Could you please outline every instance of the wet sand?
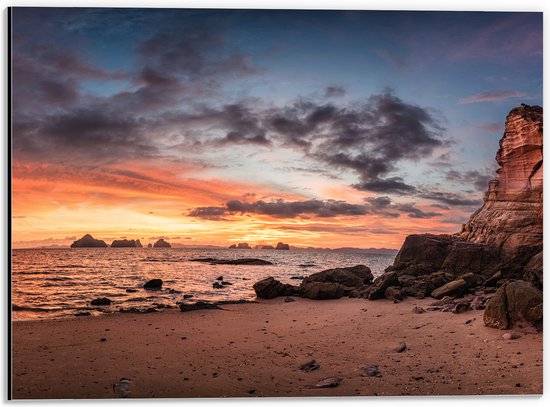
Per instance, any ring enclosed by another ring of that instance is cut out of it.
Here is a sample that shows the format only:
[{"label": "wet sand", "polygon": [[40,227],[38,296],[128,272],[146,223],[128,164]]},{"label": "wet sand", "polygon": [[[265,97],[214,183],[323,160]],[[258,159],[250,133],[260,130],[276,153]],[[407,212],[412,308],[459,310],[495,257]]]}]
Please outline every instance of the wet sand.
[{"label": "wet sand", "polygon": [[[506,332],[484,327],[482,320],[483,311],[471,311],[461,314],[434,312],[416,314],[411,311],[415,305],[426,307],[433,299],[417,300],[409,298],[398,305],[386,300],[372,301],[353,299],[318,301],[296,298],[296,302],[284,303],[283,297],[254,304],[225,305],[222,310],[205,310],[183,313],[173,310],[149,314],[110,314],[102,316],[43,321],[19,321],[13,323],[13,398],[117,398],[122,393],[113,387],[122,378],[130,379],[129,397],[271,397],[332,396],[542,394],[543,334],[523,334],[516,340],[506,340],[501,337]],[[337,388],[314,388],[319,380],[337,375],[343,379]],[[312,358],[320,365],[320,369],[307,373],[297,368]],[[382,377],[364,376],[361,368],[377,364]],[[400,354],[394,350],[402,342],[406,342],[408,348]]]}]

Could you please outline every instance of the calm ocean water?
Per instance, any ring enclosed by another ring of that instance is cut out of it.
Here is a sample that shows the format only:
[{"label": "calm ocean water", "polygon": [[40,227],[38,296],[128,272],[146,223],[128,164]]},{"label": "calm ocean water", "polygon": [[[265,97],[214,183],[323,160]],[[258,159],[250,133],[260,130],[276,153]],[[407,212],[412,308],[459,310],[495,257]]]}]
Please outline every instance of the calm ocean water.
[{"label": "calm ocean water", "polygon": [[[187,294],[194,295],[185,302],[229,300],[254,300],[255,294],[252,285],[263,277],[272,276],[282,281],[298,285],[301,281],[291,279],[292,276],[305,276],[324,269],[362,264],[367,265],[376,277],[393,262],[395,255],[355,253],[326,251],[277,251],[273,250],[185,249],[88,248],[84,249],[17,249],[12,251],[12,290],[13,320],[21,320],[72,316],[78,312],[88,311],[95,315],[105,312],[115,312],[122,308],[149,308],[155,303],[173,306]],[[213,265],[189,260],[204,257],[223,259],[233,259],[247,257],[259,258],[273,262],[273,266]],[[161,278],[164,282],[162,290],[149,291],[142,288],[143,283],[154,278]],[[114,301],[110,306],[92,307],[90,301],[99,297],[106,297]],[[232,284],[216,290],[211,286],[219,275]],[[126,292],[134,288],[137,292]]]}]

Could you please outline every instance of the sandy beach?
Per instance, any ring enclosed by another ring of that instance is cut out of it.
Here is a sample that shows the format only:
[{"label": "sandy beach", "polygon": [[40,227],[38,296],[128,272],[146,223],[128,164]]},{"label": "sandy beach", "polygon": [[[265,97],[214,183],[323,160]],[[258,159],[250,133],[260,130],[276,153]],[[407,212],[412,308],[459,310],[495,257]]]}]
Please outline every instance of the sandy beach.
[{"label": "sandy beach", "polygon": [[[340,299],[321,302],[298,298],[293,302],[285,303],[282,297],[253,304],[225,305],[222,310],[203,310],[184,313],[173,310],[149,314],[110,314],[102,316],[40,321],[13,322],[13,395],[14,399],[67,398],[114,398],[122,396],[113,386],[123,378],[130,379],[128,398],[159,397],[182,398],[186,397],[361,396],[514,394],[542,394],[542,334],[520,334],[519,339],[507,340],[502,337],[505,331],[483,327],[483,311],[471,311],[461,314],[436,312],[412,313],[415,306],[427,307],[434,299],[415,300],[411,298],[397,304],[387,300]],[[321,379],[334,376],[342,378],[340,386],[332,388],[314,388]],[[381,377],[365,377],[362,368],[377,364]],[[300,365],[313,359],[321,366],[310,373],[298,369]],[[403,341],[408,348],[400,353],[394,349]]]}]

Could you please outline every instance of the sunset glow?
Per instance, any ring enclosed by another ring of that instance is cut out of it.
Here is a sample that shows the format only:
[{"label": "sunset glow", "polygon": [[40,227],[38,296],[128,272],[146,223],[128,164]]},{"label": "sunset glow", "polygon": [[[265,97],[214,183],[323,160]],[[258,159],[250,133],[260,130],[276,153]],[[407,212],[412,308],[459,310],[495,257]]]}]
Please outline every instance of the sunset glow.
[{"label": "sunset glow", "polygon": [[14,247],[66,246],[87,233],[107,242],[124,237],[152,244],[159,236],[183,245],[275,244],[281,240],[297,247],[399,247],[408,233],[455,233],[479,205],[496,167],[494,157],[506,112],[523,101],[541,105],[542,56],[541,15],[481,13],[464,25],[465,13],[425,13],[421,15],[383,12],[281,12],[200,10],[60,9],[14,9],[13,83],[12,240]]}]

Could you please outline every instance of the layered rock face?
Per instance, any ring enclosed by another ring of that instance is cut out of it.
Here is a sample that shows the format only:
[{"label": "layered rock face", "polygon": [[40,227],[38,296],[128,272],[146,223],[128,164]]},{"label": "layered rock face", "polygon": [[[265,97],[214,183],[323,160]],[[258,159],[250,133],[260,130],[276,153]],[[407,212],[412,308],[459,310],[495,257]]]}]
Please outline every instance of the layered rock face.
[{"label": "layered rock face", "polygon": [[543,210],[542,196],[543,190],[543,109],[538,106],[523,105],[512,110],[507,116],[504,135],[500,142],[500,148],[497,153],[496,160],[500,167],[497,171],[497,177],[489,182],[489,188],[485,196],[483,206],[473,214],[460,233],[460,237],[471,242],[500,247],[507,254],[513,254],[525,247],[542,250]]}]

